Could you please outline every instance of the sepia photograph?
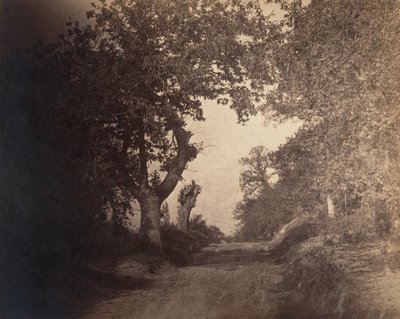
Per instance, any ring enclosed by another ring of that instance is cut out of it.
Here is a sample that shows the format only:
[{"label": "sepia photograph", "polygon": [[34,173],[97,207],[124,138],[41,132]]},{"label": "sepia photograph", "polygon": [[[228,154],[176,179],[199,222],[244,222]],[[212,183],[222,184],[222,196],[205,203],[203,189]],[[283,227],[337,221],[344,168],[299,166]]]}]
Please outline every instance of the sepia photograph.
[{"label": "sepia photograph", "polygon": [[400,0],[0,0],[0,319],[400,319]]}]

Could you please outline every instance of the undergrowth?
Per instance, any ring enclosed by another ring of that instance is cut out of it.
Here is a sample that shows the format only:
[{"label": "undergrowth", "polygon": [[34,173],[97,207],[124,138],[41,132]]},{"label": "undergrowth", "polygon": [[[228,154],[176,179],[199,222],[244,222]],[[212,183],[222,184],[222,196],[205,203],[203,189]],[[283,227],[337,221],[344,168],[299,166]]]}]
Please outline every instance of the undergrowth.
[{"label": "undergrowth", "polygon": [[338,318],[343,311],[344,294],[346,282],[346,277],[343,267],[335,261],[332,253],[323,247],[314,247],[299,255],[295,256],[292,260],[287,261],[284,278],[282,284],[286,290],[291,291],[290,296],[281,311],[280,318],[283,319],[289,318],[296,319],[327,318]]}]

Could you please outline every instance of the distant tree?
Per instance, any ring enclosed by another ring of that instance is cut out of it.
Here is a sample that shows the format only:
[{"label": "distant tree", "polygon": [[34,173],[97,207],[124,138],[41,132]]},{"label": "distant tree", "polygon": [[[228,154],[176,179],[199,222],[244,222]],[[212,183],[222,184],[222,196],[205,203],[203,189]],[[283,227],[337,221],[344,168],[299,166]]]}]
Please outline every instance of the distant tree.
[{"label": "distant tree", "polygon": [[240,162],[245,168],[240,177],[240,184],[243,194],[243,200],[237,204],[234,213],[234,217],[239,223],[238,236],[243,240],[254,240],[262,238],[271,238],[274,232],[282,225],[288,221],[288,217],[293,215],[290,196],[287,185],[281,180],[275,185],[270,185],[269,180],[271,176],[277,172],[273,165],[272,158],[273,152],[268,152],[264,146],[258,146],[251,149],[248,157],[242,158]]},{"label": "distant tree", "polygon": [[246,241],[264,239],[271,239],[276,232],[293,217],[294,213],[292,209],[293,205],[293,199],[290,195],[289,191],[283,187],[283,184],[278,184],[273,187],[266,187],[262,189],[257,197],[244,199],[237,204],[234,213],[234,217],[238,222],[238,233],[236,237]]},{"label": "distant tree", "polygon": [[271,169],[271,165],[270,161],[268,157],[268,150],[263,146],[257,146],[252,148],[248,156],[240,159],[240,163],[244,169],[241,173],[239,182],[240,186],[245,198],[249,198],[256,197],[262,189],[269,186],[269,179],[272,174]]},{"label": "distant tree", "polygon": [[141,207],[141,230],[144,240],[160,248],[160,206],[177,185],[187,164],[196,157],[200,145],[190,143],[191,133],[185,127],[187,120],[204,121],[201,99],[215,99],[224,104],[228,104],[237,112],[240,123],[256,112],[255,102],[262,98],[265,86],[275,83],[276,74],[269,54],[275,43],[281,39],[280,25],[270,21],[263,15],[259,5],[254,2],[194,0],[115,0],[110,4],[103,0],[88,13],[91,23],[85,26],[70,22],[68,32],[60,37],[59,43],[44,48],[42,56],[59,70],[63,90],[58,96],[59,123],[66,124],[68,143],[75,143],[77,156],[85,156],[89,159],[88,180],[98,182],[114,192],[124,190],[137,200]]},{"label": "distant tree", "polygon": [[314,154],[312,146],[318,141],[318,145],[323,144],[323,134],[316,134],[316,132],[303,127],[292,137],[284,144],[279,147],[277,151],[271,152],[270,156],[271,166],[274,170],[278,179],[275,188],[283,190],[286,195],[286,200],[284,204],[292,213],[299,212],[322,212],[325,201],[321,194],[321,190],[314,181],[321,172],[318,159],[318,153]]}]

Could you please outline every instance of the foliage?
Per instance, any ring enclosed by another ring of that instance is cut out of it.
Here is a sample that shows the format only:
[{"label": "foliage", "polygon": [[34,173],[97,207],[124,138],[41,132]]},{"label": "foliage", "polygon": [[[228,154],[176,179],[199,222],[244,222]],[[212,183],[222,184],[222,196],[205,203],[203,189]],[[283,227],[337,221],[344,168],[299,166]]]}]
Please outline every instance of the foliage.
[{"label": "foliage", "polygon": [[237,236],[239,240],[244,240],[271,239],[273,235],[280,227],[288,222],[293,215],[291,203],[294,200],[292,194],[290,194],[291,184],[281,180],[276,185],[271,185],[270,178],[275,174],[276,170],[273,165],[271,154],[262,146],[257,146],[252,149],[247,157],[241,158],[240,163],[245,167],[240,177],[240,184],[243,194],[243,200],[237,204],[234,213],[235,219],[239,221]]},{"label": "foliage", "polygon": [[[65,162],[69,149],[60,140],[60,134],[54,121],[53,104],[57,97],[58,86],[57,73],[53,74],[44,70],[45,66],[39,66],[33,62],[29,55],[21,52],[15,52],[0,63],[0,98],[2,102],[0,121],[0,142],[1,162],[0,179],[2,183],[2,192],[0,198],[2,209],[0,230],[2,243],[1,263],[3,267],[0,275],[2,284],[0,312],[5,316],[18,317],[40,316],[57,317],[56,311],[67,307],[67,300],[70,296],[70,271],[84,264],[87,254],[94,244],[91,240],[102,224],[102,216],[96,216],[95,211],[99,206],[93,205],[92,210],[87,210],[94,197],[95,187],[89,192],[79,186],[80,194],[76,188],[83,179],[73,180],[77,173]],[[86,206],[82,206],[80,201],[85,197]]]},{"label": "foliage", "polygon": [[[398,219],[398,195],[400,184],[398,171],[400,145],[398,119],[400,115],[399,74],[399,43],[396,31],[399,27],[400,8],[397,1],[315,1],[291,14],[296,22],[288,32],[288,39],[274,52],[279,70],[279,83],[269,97],[269,101],[264,110],[267,117],[283,120],[290,118],[300,119],[303,123],[302,129],[275,153],[273,161],[280,179],[286,179],[290,173],[294,178],[293,182],[300,194],[304,194],[307,202],[319,212],[326,210],[324,202],[329,194],[333,199],[341,219],[360,210],[367,214],[391,214],[392,221]],[[309,209],[300,202],[300,210]]]},{"label": "foliage", "polygon": [[343,315],[337,312],[343,311],[340,304],[344,287],[346,280],[344,270],[340,265],[336,263],[331,252],[322,247],[313,247],[299,255],[287,263],[284,279],[282,283],[285,287],[295,292],[289,304],[286,305],[284,312],[284,317],[290,316],[292,318],[316,318],[320,317],[333,318]]},{"label": "foliage", "polygon": [[[141,136],[145,133],[145,158],[148,163],[159,162],[161,171],[168,171],[179,146],[170,138],[175,125],[183,126],[186,118],[203,120],[199,97],[214,99],[221,95],[232,94],[232,105],[243,120],[252,108],[249,104],[239,104],[235,98],[250,102],[252,92],[244,90],[241,84],[250,75],[240,65],[245,56],[249,58],[251,45],[237,41],[237,34],[248,34],[256,40],[261,40],[260,30],[251,30],[254,23],[263,21],[256,8],[230,3],[191,1],[164,1],[160,3],[155,1],[116,1],[109,5],[103,3],[87,14],[95,23],[84,28],[73,23],[55,52],[61,61],[63,67],[68,68],[73,82],[68,84],[70,90],[66,98],[70,99],[73,92],[73,100],[63,100],[73,111],[78,112],[89,126],[97,133],[102,133],[92,145],[102,158],[107,156],[103,152],[110,151],[115,158],[123,150],[129,174],[137,184],[141,183],[139,149]],[[149,175],[149,183],[153,186],[161,184],[157,170]],[[114,157],[113,165],[119,164]]]},{"label": "foliage", "polygon": [[[0,312],[2,317],[19,318],[47,318],[74,317],[68,313],[77,305],[72,302],[84,291],[72,289],[80,284],[75,282],[87,265],[88,258],[105,259],[135,253],[141,249],[137,235],[127,232],[120,221],[114,219],[112,223],[106,223],[106,212],[102,213],[102,196],[107,190],[103,189],[98,181],[88,178],[87,174],[91,164],[84,156],[73,152],[70,142],[54,117],[54,107],[59,89],[59,73],[50,73],[51,65],[37,65],[29,54],[15,51],[11,56],[4,57],[0,64],[0,97],[1,101],[0,116],[0,177],[2,188],[0,199],[2,210],[0,217],[1,252],[0,257],[1,270],[0,275]],[[82,140],[82,152],[87,144]]]},{"label": "foliage", "polygon": [[[116,262],[123,257],[135,255],[143,252],[143,248],[141,244],[139,234],[136,232],[132,232],[130,229],[122,228],[112,223],[105,223],[98,227],[96,233],[92,233],[90,238],[86,242],[81,244],[86,246],[84,251],[85,257],[99,261],[104,260],[112,260]],[[102,236],[98,236],[100,232]]]},{"label": "foliage", "polygon": [[194,237],[198,239],[199,245],[200,247],[204,247],[212,243],[220,243],[225,237],[224,233],[215,225],[208,225],[201,214],[192,216],[189,222],[189,233]]},{"label": "foliage", "polygon": [[288,288],[297,290],[304,295],[313,295],[315,296],[332,291],[341,283],[344,278],[344,273],[342,268],[336,264],[332,255],[324,247],[314,247],[303,253],[288,264],[287,281]]},{"label": "foliage", "polygon": [[201,215],[194,215],[189,223],[189,232],[180,231],[175,224],[164,225],[161,229],[162,246],[165,253],[168,257],[170,261],[179,266],[183,266],[189,264],[192,259],[192,254],[196,252],[201,248],[207,246],[212,243],[219,243],[224,239],[224,235],[220,229],[213,225],[208,225]]},{"label": "foliage", "polygon": [[366,243],[371,240],[376,239],[376,229],[374,226],[374,222],[369,216],[365,216],[365,212],[358,212],[353,215],[351,219],[349,218],[336,218],[332,220],[326,218],[325,225],[325,230],[324,234],[326,238],[328,244],[337,244],[338,242],[342,242],[354,244]]},{"label": "foliage", "polygon": [[188,264],[192,259],[192,255],[197,249],[196,241],[191,235],[180,230],[174,224],[170,224],[161,228],[161,238],[163,250],[166,255],[173,264],[180,266],[184,266]]},{"label": "foliage", "polygon": [[285,203],[287,195],[277,188],[265,187],[257,198],[244,200],[238,203],[235,210],[235,219],[239,221],[239,238],[246,241],[261,239],[271,239],[281,226],[287,223],[293,215],[291,211],[286,208]]},{"label": "foliage", "polygon": [[[281,1],[282,9],[286,10],[287,40],[275,47],[274,55],[279,79],[278,84],[271,90],[263,110],[267,118],[275,120],[297,119],[304,123],[299,131],[276,151],[262,154],[262,148],[252,149],[252,154],[242,162],[247,166],[239,181],[245,198],[238,204],[235,214],[241,228],[241,237],[254,239],[276,227],[271,214],[282,217],[310,212],[325,215],[327,210],[326,200],[329,195],[334,200],[338,221],[327,221],[327,223],[348,223],[349,228],[354,226],[353,232],[386,235],[399,218],[398,211],[399,204],[397,195],[400,189],[398,170],[400,144],[398,128],[395,123],[399,117],[399,66],[397,55],[399,42],[395,31],[398,27],[400,10],[397,1],[313,1],[305,7],[300,7],[298,1],[289,2]],[[276,174],[278,182],[269,189],[261,185],[267,168]],[[363,222],[371,217],[374,225]],[[275,198],[279,198],[279,204],[274,204]],[[256,163],[259,157],[261,165]]]},{"label": "foliage", "polygon": [[[103,206],[113,202],[116,194],[123,194],[123,200],[127,202],[136,197],[142,208],[142,230],[151,234],[159,229],[159,207],[175,187],[188,163],[195,158],[202,146],[190,143],[191,133],[185,130],[187,120],[204,121],[201,99],[216,99],[223,104],[229,104],[237,113],[239,122],[243,122],[257,110],[255,104],[263,97],[265,87],[275,82],[274,66],[269,62],[272,45],[281,37],[279,25],[268,20],[256,2],[193,0],[115,0],[110,4],[105,1],[93,5],[93,9],[88,12],[89,23],[86,27],[69,21],[66,34],[60,35],[58,44],[39,47],[40,62],[51,65],[61,84],[57,101],[58,124],[64,129],[68,148],[80,164],[85,163],[85,177],[100,190]],[[126,214],[130,206],[117,202],[122,209],[114,210],[119,214]]]},{"label": "foliage", "polygon": [[170,223],[170,216],[169,207],[167,202],[164,202],[161,207],[160,211],[161,219],[161,225],[164,226],[168,226]]},{"label": "foliage", "polygon": [[239,182],[241,190],[244,195],[244,198],[253,198],[257,196],[258,192],[262,189],[268,184],[271,173],[267,170],[270,170],[270,161],[268,155],[268,151],[265,147],[261,146],[257,146],[252,148],[248,156],[240,159],[240,163],[244,169],[241,173]]}]

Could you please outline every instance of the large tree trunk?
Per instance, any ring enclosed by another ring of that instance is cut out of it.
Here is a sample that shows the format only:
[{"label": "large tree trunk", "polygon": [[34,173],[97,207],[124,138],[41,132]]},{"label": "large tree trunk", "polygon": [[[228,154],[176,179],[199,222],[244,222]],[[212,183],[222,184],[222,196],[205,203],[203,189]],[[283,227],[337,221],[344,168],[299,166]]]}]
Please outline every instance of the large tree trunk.
[{"label": "large tree trunk", "polygon": [[141,209],[141,225],[140,229],[143,241],[151,247],[162,252],[162,248],[160,232],[160,210],[162,202],[169,196],[176,186],[182,175],[187,163],[196,157],[197,153],[196,147],[189,144],[192,133],[185,130],[182,126],[176,125],[172,125],[178,148],[176,156],[171,162],[170,167],[165,178],[160,185],[152,187],[148,184],[147,156],[145,146],[145,135],[143,123],[139,123],[139,134],[141,138],[139,142],[140,175],[136,183],[131,180],[129,174],[125,175],[125,184],[127,188],[131,193],[139,202]]},{"label": "large tree trunk", "polygon": [[195,205],[196,199],[200,191],[199,187],[194,182],[188,189],[184,190],[182,201],[179,208],[178,213],[178,229],[182,231],[187,232],[188,230],[188,226],[190,215],[192,209]]},{"label": "large tree trunk", "polygon": [[139,200],[141,210],[141,225],[140,229],[143,243],[151,249],[153,249],[156,251],[162,251],[162,248],[160,232],[160,214],[161,200],[157,195],[153,194],[148,194]]}]

